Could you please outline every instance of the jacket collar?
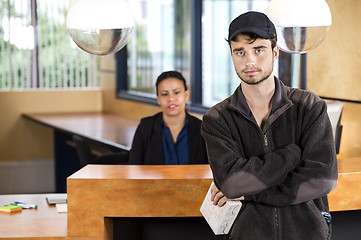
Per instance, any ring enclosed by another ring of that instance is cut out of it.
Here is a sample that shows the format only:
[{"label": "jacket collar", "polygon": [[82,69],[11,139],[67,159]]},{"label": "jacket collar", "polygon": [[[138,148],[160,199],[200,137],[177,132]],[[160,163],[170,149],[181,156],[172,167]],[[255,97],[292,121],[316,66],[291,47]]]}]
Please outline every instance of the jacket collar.
[{"label": "jacket collar", "polygon": [[[271,115],[276,112],[276,111],[282,107],[291,103],[287,96],[287,92],[285,88],[285,86],[281,81],[281,80],[276,77],[274,77],[275,85],[275,92],[273,98],[273,102],[272,106]],[[233,95],[229,97],[230,103],[230,107],[237,110],[238,111],[246,116],[251,117],[252,113],[248,105],[245,97],[242,91],[241,84],[240,84],[235,91]]]}]

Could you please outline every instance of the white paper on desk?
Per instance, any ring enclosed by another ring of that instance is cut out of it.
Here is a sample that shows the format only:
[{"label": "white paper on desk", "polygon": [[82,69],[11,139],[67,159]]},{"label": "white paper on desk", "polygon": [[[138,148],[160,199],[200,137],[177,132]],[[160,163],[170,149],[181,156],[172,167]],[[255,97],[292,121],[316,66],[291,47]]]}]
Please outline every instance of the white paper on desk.
[{"label": "white paper on desk", "polygon": [[223,234],[227,234],[232,226],[234,221],[238,214],[240,210],[242,205],[241,201],[227,201],[226,204],[221,207],[214,205],[211,199],[211,188],[214,183],[212,183],[209,189],[200,209],[201,213],[208,223],[213,231],[217,235]]},{"label": "white paper on desk", "polygon": [[66,203],[64,204],[58,204],[60,203],[56,204],[57,212],[60,213],[67,213],[67,204]]}]

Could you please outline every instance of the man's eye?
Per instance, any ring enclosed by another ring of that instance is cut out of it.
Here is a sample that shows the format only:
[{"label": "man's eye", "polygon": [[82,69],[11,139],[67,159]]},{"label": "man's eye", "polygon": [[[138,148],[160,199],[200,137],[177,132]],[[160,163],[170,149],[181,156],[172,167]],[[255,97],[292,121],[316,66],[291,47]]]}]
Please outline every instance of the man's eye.
[{"label": "man's eye", "polygon": [[256,52],[257,54],[265,52],[261,49],[257,49]]},{"label": "man's eye", "polygon": [[245,53],[242,51],[235,53],[240,56],[244,56]]}]

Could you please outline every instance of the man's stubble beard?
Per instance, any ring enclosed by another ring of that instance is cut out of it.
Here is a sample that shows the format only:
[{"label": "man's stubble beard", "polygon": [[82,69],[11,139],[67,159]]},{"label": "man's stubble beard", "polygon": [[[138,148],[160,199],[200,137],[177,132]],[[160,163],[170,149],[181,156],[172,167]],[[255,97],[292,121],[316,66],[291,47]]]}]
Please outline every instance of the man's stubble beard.
[{"label": "man's stubble beard", "polygon": [[272,67],[269,72],[266,72],[259,81],[254,82],[243,79],[237,70],[236,71],[236,72],[238,76],[241,80],[242,81],[247,84],[250,85],[257,85],[261,83],[267,79],[269,78],[273,71],[273,61],[272,63]]}]

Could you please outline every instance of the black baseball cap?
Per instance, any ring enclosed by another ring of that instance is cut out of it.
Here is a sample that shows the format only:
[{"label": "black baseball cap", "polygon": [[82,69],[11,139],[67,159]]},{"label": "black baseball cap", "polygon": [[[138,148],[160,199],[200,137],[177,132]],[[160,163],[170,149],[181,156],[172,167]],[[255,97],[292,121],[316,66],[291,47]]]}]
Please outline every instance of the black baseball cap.
[{"label": "black baseball cap", "polygon": [[230,23],[229,28],[228,42],[232,41],[237,35],[241,33],[248,32],[256,34],[264,39],[269,39],[276,35],[276,30],[274,25],[266,15],[260,12],[250,11],[240,15],[236,18]]}]

